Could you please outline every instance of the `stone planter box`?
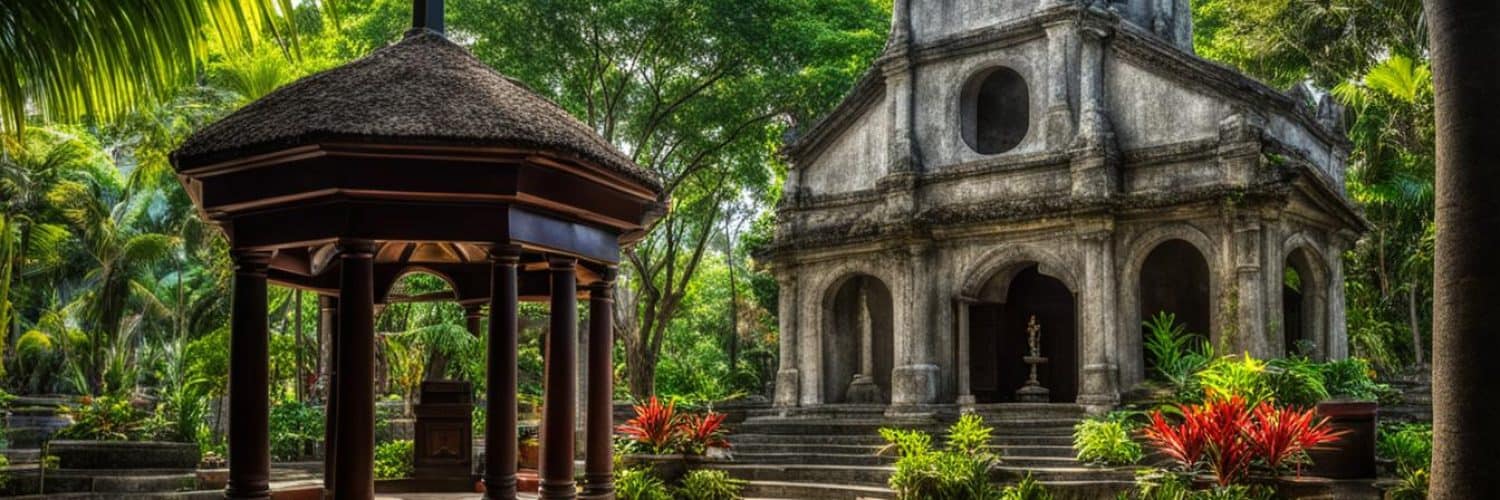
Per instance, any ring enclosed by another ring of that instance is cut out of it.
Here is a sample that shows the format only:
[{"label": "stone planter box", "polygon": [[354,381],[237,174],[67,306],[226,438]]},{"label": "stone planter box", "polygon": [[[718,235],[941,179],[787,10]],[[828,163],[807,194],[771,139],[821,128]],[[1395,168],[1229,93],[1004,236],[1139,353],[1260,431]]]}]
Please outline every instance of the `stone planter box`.
[{"label": "stone planter box", "polygon": [[48,448],[50,454],[58,457],[59,467],[65,469],[104,470],[137,469],[176,469],[195,470],[201,458],[197,443],[106,441],[87,441],[53,440]]},{"label": "stone planter box", "polygon": [[1338,441],[1309,451],[1313,464],[1304,473],[1312,475],[1337,479],[1363,479],[1376,477],[1376,463],[1375,450],[1378,403],[1362,401],[1326,401],[1316,406],[1317,416],[1328,418],[1328,424],[1334,431],[1344,433]]},{"label": "stone planter box", "polygon": [[622,460],[626,466],[639,466],[651,469],[654,476],[671,485],[679,484],[689,470],[702,464],[703,460],[702,456],[677,454],[666,455],[633,454],[623,456]]}]

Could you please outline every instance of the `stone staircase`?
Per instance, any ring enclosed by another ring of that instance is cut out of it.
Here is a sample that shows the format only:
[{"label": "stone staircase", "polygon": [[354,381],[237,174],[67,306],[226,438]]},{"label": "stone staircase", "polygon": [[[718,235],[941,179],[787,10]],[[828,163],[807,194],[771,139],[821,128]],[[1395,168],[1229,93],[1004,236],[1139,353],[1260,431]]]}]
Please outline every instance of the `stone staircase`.
[{"label": "stone staircase", "polygon": [[1403,401],[1399,404],[1380,407],[1379,418],[1383,421],[1410,422],[1425,422],[1430,423],[1432,419],[1432,401],[1430,372],[1425,369],[1393,376],[1383,381],[1401,392]]},{"label": "stone staircase", "polygon": [[[947,427],[958,413],[951,407],[909,417],[886,417],[883,406],[842,405],[819,408],[756,411],[730,435],[735,459],[711,463],[711,467],[729,472],[732,476],[749,481],[745,495],[754,498],[842,499],[895,498],[885,485],[893,470],[894,456],[878,454],[885,445],[877,430],[883,427],[919,429],[933,434],[941,443]],[[997,482],[1015,482],[1028,474],[1049,486],[1061,498],[1095,498],[1128,488],[1134,479],[1132,470],[1089,467],[1077,462],[1072,447],[1072,426],[1085,416],[1081,406],[1062,404],[999,404],[973,407],[994,429],[992,446],[1003,458],[991,478]]]}]

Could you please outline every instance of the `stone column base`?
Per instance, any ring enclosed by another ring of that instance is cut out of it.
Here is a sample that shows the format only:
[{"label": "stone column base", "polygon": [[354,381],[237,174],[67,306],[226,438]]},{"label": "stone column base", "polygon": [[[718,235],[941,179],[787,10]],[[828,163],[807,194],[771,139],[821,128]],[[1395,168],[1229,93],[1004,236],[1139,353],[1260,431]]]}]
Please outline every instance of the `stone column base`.
[{"label": "stone column base", "polygon": [[1077,399],[1078,404],[1083,405],[1090,414],[1103,414],[1114,409],[1119,405],[1120,397],[1114,376],[1118,370],[1118,366],[1113,364],[1090,364],[1083,367],[1083,376],[1080,393]]},{"label": "stone column base", "polygon": [[800,373],[798,369],[784,369],[777,372],[774,406],[778,407],[791,407],[798,406],[800,393]]},{"label": "stone column base", "polygon": [[854,404],[880,404],[884,399],[881,388],[876,383],[872,376],[865,375],[856,375],[848,387],[845,395],[844,402]]},{"label": "stone column base", "polygon": [[934,364],[913,364],[896,367],[892,372],[891,405],[896,406],[925,405],[936,402],[939,382],[938,377],[939,367]]}]

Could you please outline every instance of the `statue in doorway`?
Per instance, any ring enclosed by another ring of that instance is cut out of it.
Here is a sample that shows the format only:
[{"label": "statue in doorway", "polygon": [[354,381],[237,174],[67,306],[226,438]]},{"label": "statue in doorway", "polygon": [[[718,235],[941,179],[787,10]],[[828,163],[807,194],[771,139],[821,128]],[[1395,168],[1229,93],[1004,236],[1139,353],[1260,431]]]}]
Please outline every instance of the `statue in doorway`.
[{"label": "statue in doorway", "polygon": [[1031,402],[1044,403],[1050,401],[1049,390],[1040,384],[1038,378],[1037,365],[1048,362],[1046,357],[1041,356],[1040,343],[1040,336],[1041,328],[1035,315],[1031,315],[1027,327],[1029,352],[1022,360],[1031,367],[1028,381],[1016,392],[1017,402]]}]

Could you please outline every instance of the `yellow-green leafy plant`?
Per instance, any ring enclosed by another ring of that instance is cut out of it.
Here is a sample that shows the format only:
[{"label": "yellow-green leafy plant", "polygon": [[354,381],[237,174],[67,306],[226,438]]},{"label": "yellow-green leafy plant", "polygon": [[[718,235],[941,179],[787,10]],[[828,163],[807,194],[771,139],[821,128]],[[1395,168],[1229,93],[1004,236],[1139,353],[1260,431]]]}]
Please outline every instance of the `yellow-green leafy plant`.
[{"label": "yellow-green leafy plant", "polygon": [[396,440],[382,443],[375,450],[374,472],[377,479],[395,479],[411,477],[414,471],[414,443],[410,440]]},{"label": "yellow-green leafy plant", "polygon": [[676,489],[676,499],[681,500],[734,500],[739,498],[745,481],[731,478],[726,471],[709,469],[697,469],[686,474],[682,480],[682,484]]},{"label": "yellow-green leafy plant", "polygon": [[1074,448],[1080,461],[1090,463],[1105,465],[1125,465],[1137,463],[1143,456],[1142,447],[1130,437],[1137,427],[1124,418],[1107,418],[1105,419],[1087,419],[1076,424],[1074,431]]}]

